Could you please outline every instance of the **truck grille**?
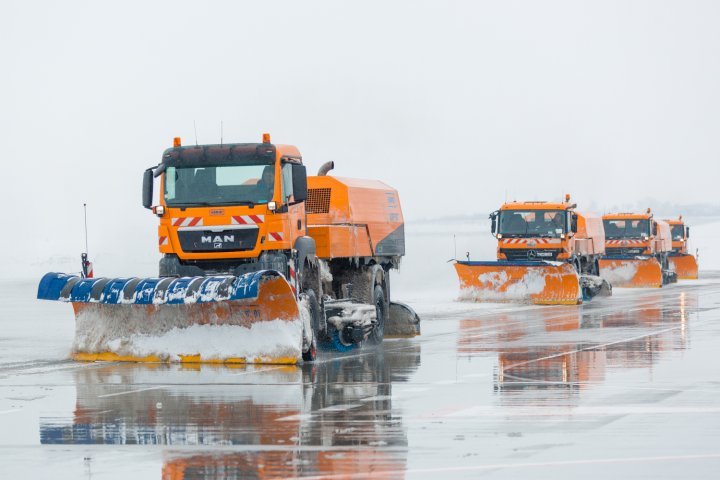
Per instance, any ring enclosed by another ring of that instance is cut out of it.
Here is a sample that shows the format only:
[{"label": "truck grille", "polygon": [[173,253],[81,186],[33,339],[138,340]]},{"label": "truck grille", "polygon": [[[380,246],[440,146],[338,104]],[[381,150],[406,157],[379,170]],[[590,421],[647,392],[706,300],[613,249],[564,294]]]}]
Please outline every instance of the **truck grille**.
[{"label": "truck grille", "polygon": [[330,188],[317,188],[313,189],[308,189],[308,194],[306,202],[306,212],[309,214],[316,214],[329,213],[331,190]]},{"label": "truck grille", "polygon": [[501,253],[505,254],[507,260],[519,261],[534,260],[549,260],[553,261],[556,260],[560,250],[542,249],[501,249]]}]

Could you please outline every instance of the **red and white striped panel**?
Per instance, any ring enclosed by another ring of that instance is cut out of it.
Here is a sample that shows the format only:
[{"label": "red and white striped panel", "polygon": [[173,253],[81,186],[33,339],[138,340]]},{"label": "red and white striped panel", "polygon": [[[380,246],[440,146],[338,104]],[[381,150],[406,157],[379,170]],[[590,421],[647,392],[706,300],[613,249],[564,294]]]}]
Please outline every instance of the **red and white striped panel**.
[{"label": "red and white striped panel", "polygon": [[268,232],[268,239],[272,241],[281,241],[285,238],[283,232]]},{"label": "red and white striped panel", "polygon": [[203,224],[203,217],[181,217],[179,218],[172,218],[172,225],[175,227],[202,226]]},{"label": "red and white striped panel", "polygon": [[162,246],[168,245],[169,241],[169,237],[167,236],[160,236],[159,239],[159,245]]},{"label": "red and white striped panel", "polygon": [[542,238],[512,238],[504,240],[504,245],[518,244],[522,244],[535,243],[538,245],[551,244],[560,243],[560,239]]},{"label": "red and white striped panel", "polygon": [[646,242],[643,240],[606,240],[606,244],[609,245],[642,245]]},{"label": "red and white striped panel", "polygon": [[231,217],[231,223],[234,225],[256,225],[264,223],[264,215],[237,215]]}]

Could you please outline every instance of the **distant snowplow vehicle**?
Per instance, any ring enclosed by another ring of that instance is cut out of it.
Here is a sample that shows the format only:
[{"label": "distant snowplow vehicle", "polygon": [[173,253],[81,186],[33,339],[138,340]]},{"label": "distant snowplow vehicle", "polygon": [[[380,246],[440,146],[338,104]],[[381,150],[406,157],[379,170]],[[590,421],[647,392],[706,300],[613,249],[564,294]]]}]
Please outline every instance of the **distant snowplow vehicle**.
[{"label": "distant snowplow vehicle", "polygon": [[570,204],[570,196],[566,195],[565,202],[551,203],[538,201],[505,203],[500,209],[490,215],[493,235],[498,239],[497,261],[455,261],[455,267],[460,281],[461,299],[494,302],[523,302],[539,304],[577,304],[599,295],[611,296],[612,286],[598,276],[598,261],[604,253],[604,238],[602,221],[599,216],[575,211],[576,204]]},{"label": "distant snowplow vehicle", "polygon": [[617,213],[603,216],[606,240],[606,256],[600,260],[600,275],[615,287],[634,287],[657,288],[677,280],[677,276],[670,266],[668,258],[672,248],[671,232],[668,223],[654,218],[649,208],[646,213]]},{"label": "distant snowplow vehicle", "polygon": [[678,279],[698,279],[698,267],[697,258],[688,252],[688,243],[690,235],[690,228],[686,226],[681,214],[678,219],[670,220],[664,220],[670,225],[672,238],[672,250],[668,256],[670,268],[676,272]]},{"label": "distant snowplow vehicle", "polygon": [[[380,181],[331,177],[332,162],[325,163],[316,177],[308,177],[297,147],[272,144],[266,133],[262,143],[182,146],[179,138],[164,153],[160,164],[145,171],[143,179],[143,205],[159,217],[158,243],[161,256],[158,278],[87,278],[55,273],[45,274],[39,285],[38,298],[71,302],[76,315],[76,335],[72,357],[82,360],[243,363],[292,363],[314,360],[320,342],[344,351],[364,343],[379,344],[386,336],[411,336],[419,334],[419,318],[407,305],[390,302],[389,274],[405,253],[403,217],[397,192]],[[153,177],[160,177],[159,204],[153,206]]]}]

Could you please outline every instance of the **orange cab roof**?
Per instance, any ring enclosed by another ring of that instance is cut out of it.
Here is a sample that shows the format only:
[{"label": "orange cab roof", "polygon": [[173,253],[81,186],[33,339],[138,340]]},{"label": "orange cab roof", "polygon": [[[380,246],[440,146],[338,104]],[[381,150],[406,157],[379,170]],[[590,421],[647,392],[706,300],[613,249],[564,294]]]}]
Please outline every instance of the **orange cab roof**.
[{"label": "orange cab roof", "polygon": [[649,219],[652,217],[652,213],[615,213],[613,214],[609,214],[603,215],[603,220],[628,220],[645,219]]},{"label": "orange cab roof", "polygon": [[500,210],[564,210],[569,208],[571,204],[563,202],[557,203],[553,202],[535,201],[529,201],[519,202],[515,201],[513,202],[506,203],[501,206]]}]

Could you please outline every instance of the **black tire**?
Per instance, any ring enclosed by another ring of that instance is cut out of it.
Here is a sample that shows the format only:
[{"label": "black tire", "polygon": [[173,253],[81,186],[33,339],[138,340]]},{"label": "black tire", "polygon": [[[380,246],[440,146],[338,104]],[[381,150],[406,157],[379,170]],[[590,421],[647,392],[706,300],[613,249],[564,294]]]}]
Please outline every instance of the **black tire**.
[{"label": "black tire", "polygon": [[302,353],[302,357],[303,361],[308,362],[315,360],[317,355],[317,350],[318,338],[320,334],[319,328],[321,311],[320,306],[315,293],[312,289],[310,289],[304,292],[308,302],[309,312],[311,316],[312,342],[308,350]]},{"label": "black tire", "polygon": [[376,285],[373,292],[373,300],[376,310],[377,323],[368,337],[368,341],[370,344],[377,345],[381,344],[384,338],[384,328],[388,313],[388,307],[382,286]]}]

